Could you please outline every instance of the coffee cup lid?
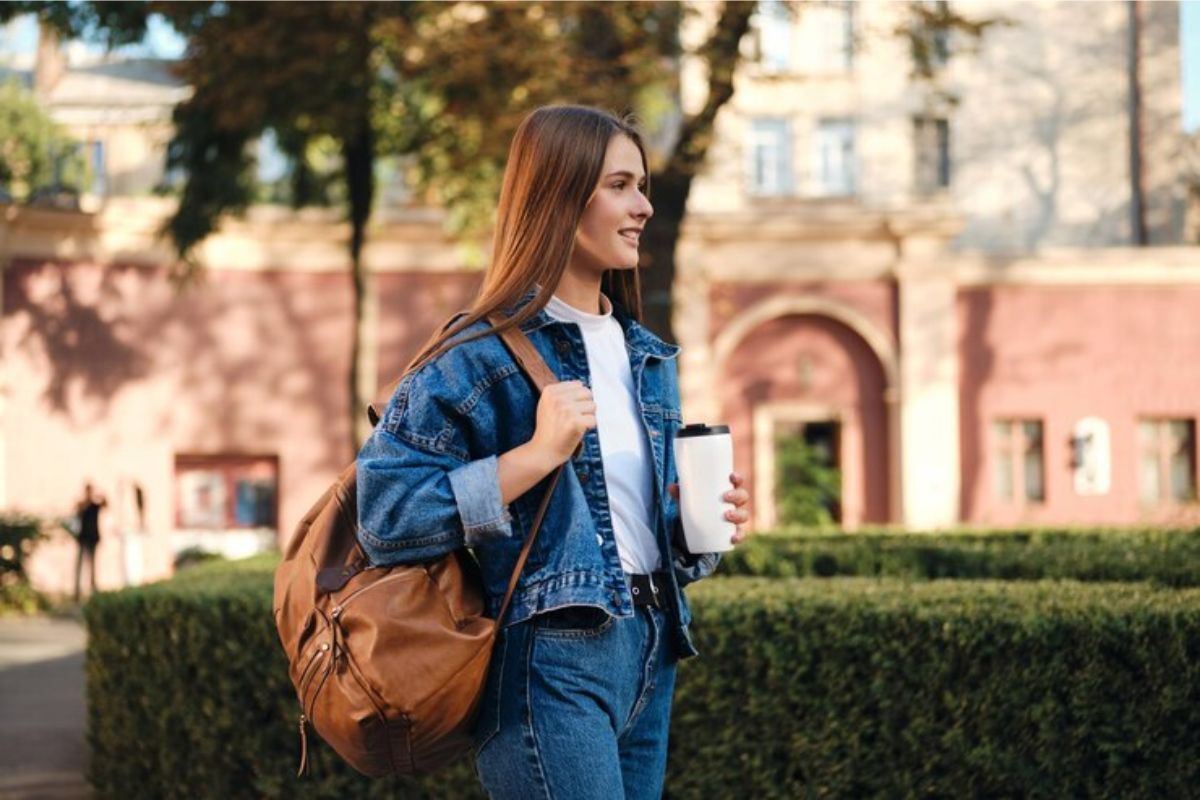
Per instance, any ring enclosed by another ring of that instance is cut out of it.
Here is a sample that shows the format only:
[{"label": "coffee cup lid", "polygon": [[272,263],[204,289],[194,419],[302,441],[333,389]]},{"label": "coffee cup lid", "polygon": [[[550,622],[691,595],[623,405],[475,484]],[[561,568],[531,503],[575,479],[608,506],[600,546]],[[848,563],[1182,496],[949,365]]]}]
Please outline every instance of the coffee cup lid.
[{"label": "coffee cup lid", "polygon": [[728,425],[709,425],[702,423],[693,423],[681,428],[676,434],[676,438],[724,434],[729,434],[730,432]]}]

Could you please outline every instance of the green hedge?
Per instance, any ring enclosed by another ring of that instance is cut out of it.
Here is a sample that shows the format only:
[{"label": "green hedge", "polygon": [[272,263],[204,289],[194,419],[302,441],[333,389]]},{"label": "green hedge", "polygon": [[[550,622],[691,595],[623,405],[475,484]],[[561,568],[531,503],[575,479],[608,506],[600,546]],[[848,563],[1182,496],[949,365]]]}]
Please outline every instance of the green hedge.
[{"label": "green hedge", "polygon": [[890,576],[921,580],[945,578],[1018,580],[1069,579],[1088,581],[1152,581],[1175,587],[1200,586],[1200,529],[1173,531],[1153,530],[977,532],[934,534],[873,533],[819,534],[772,533],[754,536],[724,558],[717,574],[771,577],[818,576]]},{"label": "green hedge", "polygon": [[[759,797],[1183,797],[1200,781],[1200,590],[1170,590],[1146,584],[1018,583],[844,579],[824,581],[739,579],[702,582],[691,590],[701,657],[681,667],[672,731],[667,793],[672,798]],[[480,797],[469,763],[421,783],[359,779],[318,744],[311,776],[297,781],[296,706],[270,618],[269,563],[231,575],[199,566],[178,582],[98,596],[87,606],[89,726],[92,780],[100,797]]]},{"label": "green hedge", "polygon": [[172,581],[93,597],[84,609],[88,633],[86,660],[90,780],[100,798],[148,797],[187,800],[198,798],[399,798],[475,796],[476,782],[470,763],[464,762],[432,782],[366,779],[349,768],[309,729],[310,771],[306,778],[295,777],[299,761],[298,706],[271,617],[271,583],[277,556],[192,566]]}]

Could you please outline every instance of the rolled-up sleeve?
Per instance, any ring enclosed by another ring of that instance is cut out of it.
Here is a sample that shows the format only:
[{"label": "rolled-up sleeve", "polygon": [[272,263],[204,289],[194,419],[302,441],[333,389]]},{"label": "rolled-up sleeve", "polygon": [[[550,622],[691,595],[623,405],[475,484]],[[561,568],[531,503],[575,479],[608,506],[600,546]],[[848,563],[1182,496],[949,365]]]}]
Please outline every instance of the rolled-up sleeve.
[{"label": "rolled-up sleeve", "polygon": [[472,545],[487,539],[512,536],[511,516],[501,497],[498,472],[498,457],[491,456],[461,465],[447,474],[454,496],[463,530],[466,544]]}]

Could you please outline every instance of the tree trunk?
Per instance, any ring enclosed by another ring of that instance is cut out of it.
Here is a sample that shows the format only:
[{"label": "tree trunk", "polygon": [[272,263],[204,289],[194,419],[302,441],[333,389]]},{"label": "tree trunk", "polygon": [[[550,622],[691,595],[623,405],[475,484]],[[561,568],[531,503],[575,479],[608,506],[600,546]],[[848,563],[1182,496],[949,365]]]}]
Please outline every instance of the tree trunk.
[{"label": "tree trunk", "polygon": [[355,454],[371,431],[365,407],[375,399],[377,376],[376,340],[377,314],[373,278],[368,274],[362,259],[366,227],[371,214],[374,189],[373,171],[374,153],[374,137],[369,118],[369,110],[364,102],[359,133],[344,143],[344,154],[349,200],[351,231],[350,251],[354,304],[354,314],[349,383],[351,448]]},{"label": "tree trunk", "polygon": [[1149,240],[1146,217],[1143,165],[1143,116],[1141,82],[1141,46],[1142,10],[1139,0],[1128,0],[1128,40],[1127,69],[1129,126],[1131,241],[1135,246],[1146,246]]},{"label": "tree trunk", "polygon": [[705,159],[711,142],[717,113],[733,95],[733,76],[740,61],[740,41],[747,31],[756,2],[731,1],[724,4],[712,34],[699,53],[706,58],[709,71],[709,90],[705,106],[695,115],[684,120],[679,138],[666,166],[652,178],[652,201],[655,208],[654,220],[647,226],[641,273],[644,324],[666,341],[675,342],[672,319],[672,290],[676,269],[676,251],[693,178]]},{"label": "tree trunk", "polygon": [[665,171],[652,178],[652,201],[655,214],[650,224],[645,227],[640,266],[640,274],[644,324],[652,331],[665,340],[673,343],[677,341],[674,335],[672,320],[672,290],[676,270],[675,257],[691,183],[691,176]]}]

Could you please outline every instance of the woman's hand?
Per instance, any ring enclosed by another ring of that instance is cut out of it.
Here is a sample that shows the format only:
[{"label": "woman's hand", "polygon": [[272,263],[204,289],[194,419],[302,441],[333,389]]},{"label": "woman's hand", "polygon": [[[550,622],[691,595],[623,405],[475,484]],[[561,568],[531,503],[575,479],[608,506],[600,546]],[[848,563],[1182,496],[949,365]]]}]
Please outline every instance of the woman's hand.
[{"label": "woman's hand", "polygon": [[[739,473],[735,472],[730,474],[730,481],[733,488],[722,496],[723,500],[733,504],[734,508],[725,512],[725,518],[735,523],[735,532],[731,540],[734,545],[740,544],[745,539],[747,534],[742,530],[742,525],[748,522],[750,517],[748,506],[750,497],[748,491],[742,487],[745,481]],[[669,493],[678,501],[680,496],[678,483],[673,483],[668,486]]]},{"label": "woman's hand", "polygon": [[596,406],[591,392],[581,381],[573,380],[549,385],[543,390],[537,407],[536,428],[530,443],[536,451],[546,458],[551,469],[570,459],[586,431],[596,426]]}]

